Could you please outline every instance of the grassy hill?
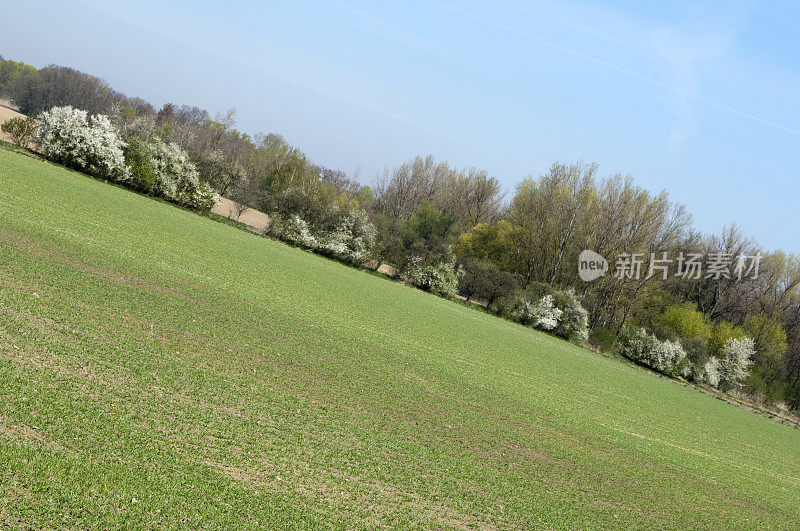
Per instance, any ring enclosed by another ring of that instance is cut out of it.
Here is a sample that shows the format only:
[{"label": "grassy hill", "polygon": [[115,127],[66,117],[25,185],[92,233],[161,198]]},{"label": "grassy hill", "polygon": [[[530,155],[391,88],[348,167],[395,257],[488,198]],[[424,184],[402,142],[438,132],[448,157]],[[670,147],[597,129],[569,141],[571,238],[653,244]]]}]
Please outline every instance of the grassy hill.
[{"label": "grassy hill", "polygon": [[610,526],[799,527],[800,518],[800,432],[557,339],[93,179],[0,148],[0,523],[26,526],[225,526],[414,525],[453,527]]}]

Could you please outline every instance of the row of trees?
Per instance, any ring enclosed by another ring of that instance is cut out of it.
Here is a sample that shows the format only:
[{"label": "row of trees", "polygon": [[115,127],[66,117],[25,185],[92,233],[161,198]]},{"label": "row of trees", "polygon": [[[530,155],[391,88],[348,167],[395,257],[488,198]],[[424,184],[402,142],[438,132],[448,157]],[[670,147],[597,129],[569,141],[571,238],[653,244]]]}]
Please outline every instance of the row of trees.
[{"label": "row of trees", "polygon": [[[53,65],[38,70],[14,61],[0,61],[0,96],[10,97],[26,113],[37,114],[54,106],[68,105],[107,116],[126,144],[125,160],[141,177],[138,186],[147,192],[152,175],[146,164],[165,145],[181,148],[195,168],[199,179],[227,197],[270,214],[275,235],[355,263],[371,258],[388,263],[420,287],[446,293],[454,291],[483,303],[491,311],[539,328],[569,318],[591,332],[589,340],[602,347],[626,349],[635,360],[653,366],[667,358],[686,360],[689,377],[726,360],[734,340],[753,340],[752,366],[743,382],[745,388],[800,407],[800,259],[782,252],[765,252],[733,226],[716,235],[702,235],[692,227],[691,216],[663,192],[654,194],[636,185],[631,177],[619,174],[601,177],[594,163],[554,164],[540,176],[524,178],[507,197],[496,179],[480,168],[456,168],[431,156],[417,157],[377,176],[369,187],[358,182],[357,176],[314,164],[308,156],[276,134],[249,135],[236,129],[234,111],[212,117],[203,109],[169,103],[157,109],[143,100],[122,95],[94,76]],[[757,276],[692,274],[686,259],[665,263],[662,257],[755,255],[762,254]],[[607,274],[592,282],[580,280],[576,265],[582,250],[591,249],[615,263],[623,256],[641,257],[620,274]],[[580,341],[585,334],[580,331],[561,334]],[[736,352],[747,351],[736,342]],[[634,350],[630,338],[638,337]]]}]

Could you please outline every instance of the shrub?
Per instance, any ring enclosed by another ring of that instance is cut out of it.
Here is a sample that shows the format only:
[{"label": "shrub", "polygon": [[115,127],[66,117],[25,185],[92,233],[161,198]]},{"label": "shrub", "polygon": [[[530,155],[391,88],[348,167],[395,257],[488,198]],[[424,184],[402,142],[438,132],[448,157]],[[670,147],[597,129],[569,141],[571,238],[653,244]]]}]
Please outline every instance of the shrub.
[{"label": "shrub", "polygon": [[320,251],[351,263],[360,265],[370,256],[375,242],[376,231],[365,211],[360,210],[354,210],[344,217],[335,230],[320,237],[319,242]]},{"label": "shrub", "polygon": [[220,196],[208,183],[200,182],[194,192],[188,205],[202,212],[209,212],[220,200]]},{"label": "shrub", "polygon": [[421,258],[417,257],[413,257],[406,268],[405,273],[410,278],[411,282],[422,289],[436,292],[442,294],[446,294],[455,293],[457,289],[460,273],[453,263],[441,261],[433,264],[424,264]]},{"label": "shrub", "polygon": [[155,194],[158,177],[153,158],[153,150],[150,143],[140,138],[132,137],[124,148],[125,163],[129,167],[130,173],[130,184],[141,191],[151,194]]},{"label": "shrub", "polygon": [[707,317],[690,304],[679,306],[668,306],[656,322],[656,334],[663,339],[680,340],[694,362],[698,364],[704,363],[708,355],[708,345],[712,335],[712,326]]},{"label": "shrub", "polygon": [[740,338],[746,335],[744,330],[727,321],[720,321],[714,325],[712,331],[710,339],[708,343],[708,352],[711,356],[722,357],[722,350],[727,343],[729,339],[736,338]]},{"label": "shrub", "polygon": [[621,332],[619,341],[620,345],[620,352],[625,356],[634,361],[671,376],[689,376],[692,368],[687,355],[680,342],[671,340],[661,341],[641,327],[625,327]]},{"label": "shrub", "polygon": [[617,341],[617,335],[610,329],[602,327],[597,327],[591,331],[588,340],[590,344],[603,351],[609,351],[615,348]]},{"label": "shrub", "polygon": [[35,118],[31,116],[27,117],[19,117],[11,118],[0,126],[1,130],[9,135],[14,143],[22,147],[28,147],[32,136],[35,132],[37,127]]},{"label": "shrub", "polygon": [[680,342],[667,340],[668,341],[657,341],[653,349],[650,354],[650,366],[660,372],[673,376],[689,376],[691,371],[691,364],[689,363],[687,355]]},{"label": "shrub", "polygon": [[522,301],[517,310],[515,316],[520,323],[543,330],[552,330],[558,326],[560,318],[563,312],[555,306],[553,295],[546,295],[538,301],[533,303],[527,300]]},{"label": "shrub", "polygon": [[308,223],[299,216],[295,214],[282,223],[278,222],[275,228],[279,231],[278,235],[284,239],[293,243],[316,249],[318,243],[311,231]]},{"label": "shrub", "polygon": [[519,314],[522,312],[522,308],[526,303],[533,304],[537,302],[543,297],[551,294],[552,290],[548,284],[537,282],[531,282],[528,286],[523,289],[517,290],[512,293],[500,298],[497,303],[497,310],[499,314],[508,319],[519,320]]},{"label": "shrub", "polygon": [[157,194],[176,202],[191,205],[199,186],[199,179],[196,167],[190,160],[188,154],[180,148],[177,144],[165,142],[159,138],[155,138],[150,144],[152,163],[156,177],[155,190]]},{"label": "shrub", "polygon": [[632,360],[641,363],[649,365],[651,357],[650,353],[654,350],[658,341],[656,337],[650,334],[642,327],[625,327],[620,332],[619,339],[620,353]]},{"label": "shrub", "polygon": [[167,143],[157,137],[150,142],[133,136],[125,148],[125,159],[130,171],[129,184],[141,190],[202,211],[208,211],[220,200],[219,196],[208,184],[199,182],[197,169],[184,150],[174,143]]},{"label": "shrub", "polygon": [[558,324],[553,331],[557,335],[571,341],[580,342],[586,341],[589,335],[588,324],[588,312],[580,303],[574,291],[571,289],[564,291],[554,291],[552,295],[555,307],[562,311]]},{"label": "shrub", "polygon": [[702,383],[706,383],[714,387],[718,387],[720,383],[721,373],[721,365],[719,357],[711,356],[702,367],[695,379]]},{"label": "shrub", "polygon": [[738,389],[746,376],[755,354],[754,342],[750,337],[730,338],[722,350],[723,357],[720,361],[720,371],[719,386],[725,390],[729,390]]},{"label": "shrub", "polygon": [[124,145],[108,118],[102,114],[88,117],[87,112],[64,105],[64,107],[55,107],[42,113],[35,138],[40,150],[45,157],[69,167],[101,177],[124,180],[128,177],[122,149]]}]

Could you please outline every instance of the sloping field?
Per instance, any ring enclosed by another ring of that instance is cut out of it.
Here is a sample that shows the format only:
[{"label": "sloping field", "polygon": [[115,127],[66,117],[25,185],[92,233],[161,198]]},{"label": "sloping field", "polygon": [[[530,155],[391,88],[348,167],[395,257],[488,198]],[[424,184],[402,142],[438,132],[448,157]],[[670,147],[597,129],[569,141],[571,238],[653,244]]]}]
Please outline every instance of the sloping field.
[{"label": "sloping field", "polygon": [[554,338],[75,173],[0,149],[0,523],[25,526],[233,527],[417,525],[451,527],[531,527],[630,526],[730,528],[800,528],[800,432]]},{"label": "sloping field", "polygon": [[[13,118],[18,117],[24,117],[24,116],[12,108],[10,103],[6,100],[0,99],[0,125]],[[7,133],[0,131],[0,140],[3,140],[9,142],[11,141],[11,137]]]}]

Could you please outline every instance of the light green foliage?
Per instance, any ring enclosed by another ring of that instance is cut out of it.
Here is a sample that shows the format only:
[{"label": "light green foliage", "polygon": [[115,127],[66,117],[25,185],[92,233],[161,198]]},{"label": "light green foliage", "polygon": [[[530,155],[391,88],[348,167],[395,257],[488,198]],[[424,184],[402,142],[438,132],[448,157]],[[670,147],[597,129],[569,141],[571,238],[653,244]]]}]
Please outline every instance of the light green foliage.
[{"label": "light green foliage", "polygon": [[666,308],[660,319],[660,324],[678,339],[685,340],[699,340],[706,344],[711,339],[712,331],[712,327],[707,318],[692,305],[689,304],[681,306],[671,306]]},{"label": "light green foliage", "polygon": [[27,117],[15,117],[10,119],[3,123],[0,129],[11,137],[13,142],[22,147],[27,147],[37,127],[36,120],[32,115]]},{"label": "light green foliage", "polygon": [[710,339],[708,343],[708,351],[711,356],[722,357],[722,351],[724,347],[730,339],[745,337],[746,333],[743,329],[733,324],[726,321],[722,321],[714,323]]},{"label": "light green foliage", "polygon": [[0,204],[0,383],[0,521],[15,528],[194,528],[265,529],[341,527],[447,528],[799,528],[800,432],[560,339],[338,263],[52,165],[0,149],[0,190],[10,198]]},{"label": "light green foliage", "polygon": [[514,255],[515,244],[514,235],[518,229],[505,219],[493,224],[487,223],[479,223],[469,231],[460,235],[458,241],[454,246],[454,252],[461,260],[474,260],[487,261],[502,269],[511,270],[514,265],[510,258]]},{"label": "light green foliage", "polygon": [[774,368],[786,352],[788,345],[786,332],[782,326],[778,321],[759,315],[753,315],[747,317],[743,326],[744,330],[754,341],[754,346],[759,364],[767,368]]},{"label": "light green foliage", "polygon": [[0,96],[6,97],[13,94],[16,83],[19,80],[36,73],[36,68],[21,62],[10,60],[4,60],[0,56]]}]

